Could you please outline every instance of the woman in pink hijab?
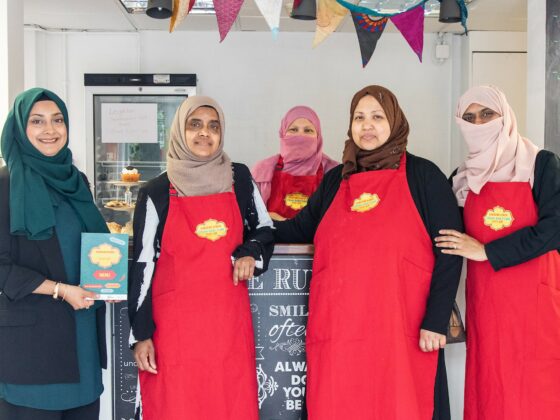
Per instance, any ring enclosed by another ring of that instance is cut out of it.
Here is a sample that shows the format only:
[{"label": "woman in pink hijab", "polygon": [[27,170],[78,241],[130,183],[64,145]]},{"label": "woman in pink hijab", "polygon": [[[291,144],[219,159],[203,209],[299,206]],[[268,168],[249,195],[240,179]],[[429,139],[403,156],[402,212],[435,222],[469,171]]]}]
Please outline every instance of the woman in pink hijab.
[{"label": "woman in pink hijab", "polygon": [[503,93],[494,86],[479,86],[469,90],[459,100],[456,119],[468,147],[468,156],[452,178],[454,191],[460,205],[464,207],[465,233],[452,230],[441,230],[435,246],[444,248],[442,252],[467,258],[467,353],[464,420],[521,420],[532,419],[547,420],[558,419],[560,407],[560,159],[553,153],[542,150],[517,132],[516,118]]},{"label": "woman in pink hijab", "polygon": [[297,106],[290,109],[282,119],[279,132],[280,140],[280,154],[268,158],[258,162],[253,168],[251,172],[260,190],[263,199],[271,216],[275,220],[282,220],[293,218],[300,210],[306,206],[309,198],[323,178],[323,174],[339,163],[333,160],[323,153],[323,143],[319,118],[311,108],[304,106]]}]

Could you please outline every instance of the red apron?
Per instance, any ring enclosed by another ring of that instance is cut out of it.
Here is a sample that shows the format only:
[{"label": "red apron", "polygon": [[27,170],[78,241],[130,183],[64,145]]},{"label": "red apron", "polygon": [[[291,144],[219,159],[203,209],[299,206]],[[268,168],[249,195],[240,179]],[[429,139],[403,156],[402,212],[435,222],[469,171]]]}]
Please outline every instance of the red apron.
[{"label": "red apron", "polygon": [[242,241],[242,222],[235,194],[229,192],[205,196],[185,197],[170,196],[169,211],[163,234],[161,254],[156,266],[152,289],[153,317],[156,327],[153,337],[158,374],[140,372],[143,419],[148,420],[221,420],[258,419],[258,407],[254,342],[248,292],[245,282],[233,286],[231,254]]},{"label": "red apron", "polygon": [[307,339],[308,372],[307,385],[307,401],[310,420],[350,419],[369,420],[432,420],[434,405],[434,388],[439,352],[423,353],[419,348],[419,330],[425,312],[434,262],[432,243],[411,196],[406,177],[406,164],[404,155],[399,170],[380,170],[355,174],[343,181],[333,202],[319,225],[314,241],[316,247],[310,293]]},{"label": "red apron", "polygon": [[276,166],[271,185],[271,194],[267,203],[267,208],[269,212],[274,212],[286,218],[290,219],[296,216],[307,204],[309,198],[317,188],[323,177],[323,167],[321,163],[316,175],[304,176],[295,176],[283,171],[283,159],[280,157]]},{"label": "red apron", "polygon": [[[515,266],[494,271],[488,261],[482,262],[468,261],[467,284],[467,312],[466,317],[468,334],[465,397],[465,420],[556,420],[560,418],[560,257],[556,250]],[[469,192],[464,209],[466,232],[481,242],[486,243],[511,234],[519,229],[537,224],[538,215],[529,184],[518,182],[486,183],[479,195]]]}]

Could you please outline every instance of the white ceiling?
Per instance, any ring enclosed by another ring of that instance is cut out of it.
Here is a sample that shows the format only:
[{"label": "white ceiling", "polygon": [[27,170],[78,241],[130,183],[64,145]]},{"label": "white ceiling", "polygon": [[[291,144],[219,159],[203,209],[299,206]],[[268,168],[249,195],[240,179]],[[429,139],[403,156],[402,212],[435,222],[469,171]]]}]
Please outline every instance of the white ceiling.
[{"label": "white ceiling", "polygon": [[[118,0],[24,0],[24,19],[26,25],[36,25],[51,29],[122,31],[159,30],[167,32],[170,20],[157,20],[144,15],[128,14]],[[527,31],[527,0],[474,0],[469,7],[469,18],[467,23],[469,30],[496,31]],[[269,31],[268,27],[253,0],[246,0],[232,30],[249,31]],[[293,0],[285,0],[280,25],[280,31],[301,32],[311,32],[315,30],[315,21],[301,21],[288,18]],[[194,15],[190,14],[176,30],[217,30],[215,15]],[[425,18],[425,32],[464,32],[459,24],[442,24],[435,18]],[[347,17],[338,30],[344,32],[355,31],[351,18]],[[388,25],[387,30],[396,30]]]}]

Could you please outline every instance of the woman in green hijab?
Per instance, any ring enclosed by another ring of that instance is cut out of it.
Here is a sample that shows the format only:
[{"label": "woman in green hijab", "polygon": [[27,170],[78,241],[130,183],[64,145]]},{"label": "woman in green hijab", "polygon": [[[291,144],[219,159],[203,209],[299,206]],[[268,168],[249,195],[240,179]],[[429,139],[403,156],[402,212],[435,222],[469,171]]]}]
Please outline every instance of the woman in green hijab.
[{"label": "woman in green hijab", "polygon": [[39,420],[97,420],[99,416],[99,397],[102,392],[101,369],[106,363],[104,320],[105,316],[105,303],[92,300],[97,296],[79,286],[81,232],[107,232],[106,225],[94,203],[85,177],[72,163],[72,155],[68,145],[68,116],[65,104],[57,95],[45,89],[34,88],[24,92],[17,97],[4,125],[0,146],[6,165],[0,169],[0,419]]}]

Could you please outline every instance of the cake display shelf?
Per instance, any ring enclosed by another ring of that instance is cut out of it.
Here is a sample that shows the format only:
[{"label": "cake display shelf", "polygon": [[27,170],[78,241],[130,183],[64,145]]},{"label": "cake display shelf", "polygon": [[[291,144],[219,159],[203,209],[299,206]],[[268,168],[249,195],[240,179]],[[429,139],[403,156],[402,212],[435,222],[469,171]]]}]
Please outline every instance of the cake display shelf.
[{"label": "cake display shelf", "polygon": [[106,183],[117,186],[121,186],[130,188],[131,187],[138,186],[146,182],[147,181],[139,180],[141,181],[129,182],[120,180],[118,180],[113,181],[106,181]]},{"label": "cake display shelf", "polygon": [[116,211],[122,211],[133,212],[135,208],[135,206],[129,206],[129,205],[117,207],[110,206],[104,205],[104,209],[105,208]]}]

